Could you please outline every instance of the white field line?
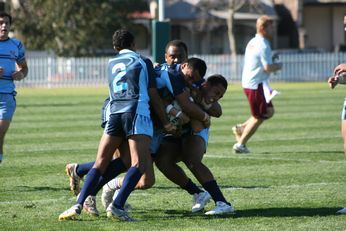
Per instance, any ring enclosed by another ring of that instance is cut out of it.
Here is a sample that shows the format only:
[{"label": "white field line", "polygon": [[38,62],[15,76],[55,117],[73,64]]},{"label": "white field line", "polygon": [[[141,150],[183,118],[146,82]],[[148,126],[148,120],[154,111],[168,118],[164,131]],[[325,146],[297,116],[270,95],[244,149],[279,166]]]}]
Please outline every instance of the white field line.
[{"label": "white field line", "polygon": [[[222,190],[236,191],[237,190],[261,190],[272,189],[279,188],[277,189],[294,188],[306,188],[311,187],[332,186],[340,186],[338,185],[345,183],[343,182],[334,182],[330,183],[326,182],[321,182],[319,183],[299,184],[286,185],[274,186],[268,186],[246,187],[247,186],[241,187],[223,187]],[[10,201],[0,201],[0,205],[12,205],[14,204],[28,206],[35,206],[38,204],[50,204],[59,203],[62,201],[66,202],[66,196],[61,197],[49,199],[35,200],[26,200],[20,201],[16,200]],[[137,190],[132,195],[132,197],[138,197],[147,196],[151,194],[144,191],[146,190]],[[72,201],[71,206],[73,203]]]},{"label": "white field line", "polygon": [[63,196],[63,197],[47,199],[39,200],[22,200],[4,201],[0,201],[0,205],[15,204],[23,204],[29,206],[33,205],[37,203],[42,204],[50,204],[62,201],[67,201],[66,196]]},{"label": "white field line", "polygon": [[233,154],[222,156],[224,155],[212,155],[214,154],[208,155],[208,154],[203,157],[205,158],[223,158],[240,159],[238,158],[245,159],[264,160],[277,160],[286,161],[305,162],[312,162],[317,163],[315,162],[324,163],[332,163],[345,164],[346,162],[346,161],[337,161],[319,160],[320,161],[302,159],[294,158],[289,158],[271,157],[261,157],[250,154]]},{"label": "white field line", "polygon": [[316,183],[300,184],[302,185],[296,184],[289,185],[271,186],[261,186],[249,188],[250,187],[226,187],[221,189],[233,191],[238,190],[252,190],[265,189],[286,188],[305,188],[312,187],[329,186],[336,185],[338,186],[344,182],[334,182],[330,183],[326,182],[319,182],[321,183]]}]

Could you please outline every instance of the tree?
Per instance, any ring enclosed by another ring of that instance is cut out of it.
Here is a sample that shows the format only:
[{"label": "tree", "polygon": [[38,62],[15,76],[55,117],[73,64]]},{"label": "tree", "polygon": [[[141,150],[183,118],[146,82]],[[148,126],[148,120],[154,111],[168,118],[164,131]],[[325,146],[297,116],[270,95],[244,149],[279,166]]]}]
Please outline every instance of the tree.
[{"label": "tree", "polygon": [[234,56],[236,55],[237,45],[236,47],[236,42],[234,34],[234,16],[235,12],[239,10],[247,1],[245,0],[222,0],[214,1],[202,0],[198,3],[200,7],[206,10],[222,10],[226,9],[228,10],[227,15],[227,20],[226,18],[227,23],[228,33],[229,44],[231,55]]},{"label": "tree", "polygon": [[[24,0],[18,1],[11,1],[11,13],[14,18],[14,27],[19,34],[27,49],[42,50],[52,50],[57,54],[63,56],[85,56],[94,55],[98,50],[103,49],[112,48],[111,38],[114,31],[119,28],[131,28],[133,22],[130,17],[130,13],[138,11],[148,10],[148,5],[146,0],[63,0]],[[20,4],[14,4],[19,2]]]}]

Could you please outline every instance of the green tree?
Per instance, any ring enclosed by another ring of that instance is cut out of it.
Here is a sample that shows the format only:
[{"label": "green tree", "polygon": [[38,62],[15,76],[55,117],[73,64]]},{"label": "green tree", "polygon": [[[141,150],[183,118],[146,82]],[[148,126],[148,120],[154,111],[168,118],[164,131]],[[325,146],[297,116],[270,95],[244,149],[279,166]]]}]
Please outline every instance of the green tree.
[{"label": "green tree", "polygon": [[22,0],[19,5],[11,4],[11,12],[14,18],[14,27],[19,34],[27,49],[42,50],[52,50],[57,54],[63,56],[84,56],[95,55],[99,49],[108,49],[112,48],[111,38],[114,31],[119,28],[126,28],[131,29],[133,22],[130,15],[134,12],[139,11],[148,10],[148,3],[144,0],[46,0]]}]

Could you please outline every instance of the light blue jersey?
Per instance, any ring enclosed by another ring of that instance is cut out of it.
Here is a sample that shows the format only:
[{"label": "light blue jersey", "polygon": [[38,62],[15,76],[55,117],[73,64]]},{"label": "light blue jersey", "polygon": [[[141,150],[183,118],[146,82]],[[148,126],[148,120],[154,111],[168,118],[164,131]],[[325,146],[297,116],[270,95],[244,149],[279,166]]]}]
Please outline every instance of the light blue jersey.
[{"label": "light blue jersey", "polygon": [[148,75],[148,68],[150,68],[140,55],[130,50],[125,49],[120,51],[118,55],[114,58],[109,60],[108,67],[108,75],[110,102],[111,107],[109,113],[114,114],[129,112],[134,112],[139,115],[150,116],[149,105],[149,100],[148,89],[150,85],[150,82],[154,82],[153,76]]},{"label": "light blue jersey", "polygon": [[14,38],[9,38],[9,39],[2,41],[0,41],[0,66],[4,69],[4,73],[2,77],[0,79],[0,93],[14,93],[15,91],[15,85],[12,78],[12,73],[17,70],[16,69],[16,62],[20,62],[24,60],[25,60],[25,49],[22,43],[18,40]]}]

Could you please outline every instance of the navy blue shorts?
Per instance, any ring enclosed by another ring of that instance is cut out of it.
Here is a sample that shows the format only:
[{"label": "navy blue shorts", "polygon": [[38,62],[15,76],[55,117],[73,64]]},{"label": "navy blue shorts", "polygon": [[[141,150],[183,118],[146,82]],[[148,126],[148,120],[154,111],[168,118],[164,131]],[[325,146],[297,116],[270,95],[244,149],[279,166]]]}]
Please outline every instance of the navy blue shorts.
[{"label": "navy blue shorts", "polygon": [[128,137],[132,135],[146,135],[150,137],[154,136],[153,135],[153,125],[150,116],[146,116],[133,113],[121,113],[117,114],[112,114],[110,115],[105,127],[104,132],[105,133],[109,135],[114,136]]}]

